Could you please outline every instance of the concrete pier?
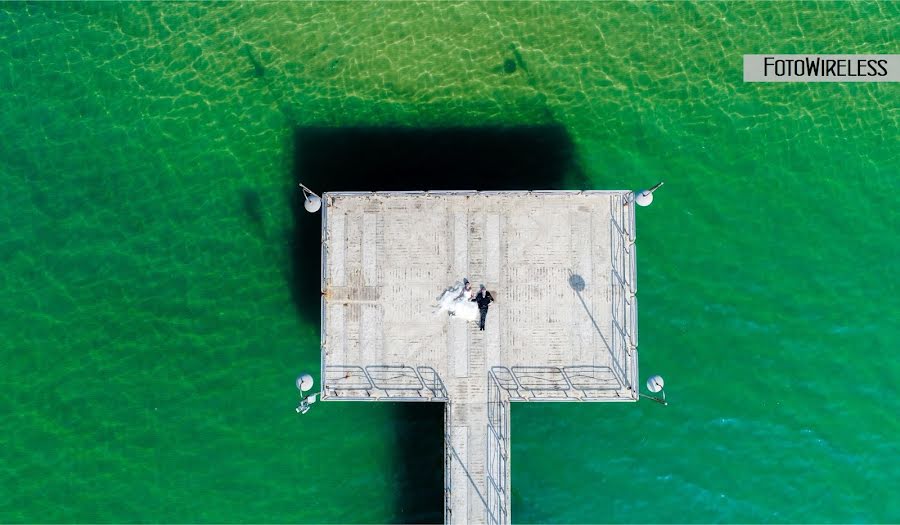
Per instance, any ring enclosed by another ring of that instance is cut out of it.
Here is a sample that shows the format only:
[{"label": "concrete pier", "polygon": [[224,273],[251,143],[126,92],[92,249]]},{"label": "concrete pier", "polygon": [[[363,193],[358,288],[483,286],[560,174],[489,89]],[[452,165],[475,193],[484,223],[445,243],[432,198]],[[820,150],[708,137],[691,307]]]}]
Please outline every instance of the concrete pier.
[{"label": "concrete pier", "polygon": [[[459,192],[328,193],[324,194],[322,245],[322,400],[445,402],[445,521],[459,523],[510,523],[510,401],[637,401],[637,327],[634,207],[628,203],[630,191]],[[488,313],[485,332],[474,323],[434,312],[438,296],[446,288],[467,276],[476,289],[482,282],[496,299]]]}]

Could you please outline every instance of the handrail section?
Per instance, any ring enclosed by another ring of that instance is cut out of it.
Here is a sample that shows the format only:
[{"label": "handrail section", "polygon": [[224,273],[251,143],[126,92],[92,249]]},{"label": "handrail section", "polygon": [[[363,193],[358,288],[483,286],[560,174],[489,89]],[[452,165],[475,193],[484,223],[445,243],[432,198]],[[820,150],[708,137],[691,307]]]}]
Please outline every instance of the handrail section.
[{"label": "handrail section", "polygon": [[332,397],[344,400],[372,401],[382,399],[389,399],[393,401],[447,401],[448,395],[446,387],[438,374],[432,367],[424,366],[413,367],[406,365],[370,365],[366,366],[346,365],[326,365],[325,372],[323,394],[325,398]]}]

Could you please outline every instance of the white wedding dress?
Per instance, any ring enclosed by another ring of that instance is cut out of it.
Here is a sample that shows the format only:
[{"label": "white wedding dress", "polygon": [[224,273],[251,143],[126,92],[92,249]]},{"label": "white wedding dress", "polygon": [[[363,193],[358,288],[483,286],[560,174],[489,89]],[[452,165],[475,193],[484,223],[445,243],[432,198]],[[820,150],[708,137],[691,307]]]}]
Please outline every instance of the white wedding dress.
[{"label": "white wedding dress", "polygon": [[455,284],[445,290],[438,299],[438,304],[435,310],[435,314],[439,314],[446,311],[451,315],[467,321],[477,321],[480,316],[477,303],[470,300],[475,296],[475,289],[465,290],[463,281],[457,281]]}]

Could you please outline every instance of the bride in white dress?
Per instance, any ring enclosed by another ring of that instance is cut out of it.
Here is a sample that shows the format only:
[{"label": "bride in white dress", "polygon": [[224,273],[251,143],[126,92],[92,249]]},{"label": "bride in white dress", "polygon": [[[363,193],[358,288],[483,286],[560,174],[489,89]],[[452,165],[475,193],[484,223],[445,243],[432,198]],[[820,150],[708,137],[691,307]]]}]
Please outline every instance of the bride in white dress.
[{"label": "bride in white dress", "polygon": [[477,304],[471,300],[475,297],[475,292],[466,278],[461,281],[458,281],[444,291],[438,298],[438,304],[435,310],[435,314],[447,311],[450,316],[454,316],[469,321],[476,321],[480,318]]}]

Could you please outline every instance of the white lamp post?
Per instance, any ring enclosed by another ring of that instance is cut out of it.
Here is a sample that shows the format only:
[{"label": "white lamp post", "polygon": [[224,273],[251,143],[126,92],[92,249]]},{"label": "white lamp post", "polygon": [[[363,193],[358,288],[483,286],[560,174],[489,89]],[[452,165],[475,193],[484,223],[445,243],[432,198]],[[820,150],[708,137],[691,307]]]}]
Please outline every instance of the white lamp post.
[{"label": "white lamp post", "polygon": [[318,211],[321,207],[321,198],[301,183],[300,182],[299,186],[302,190],[304,195],[305,202],[304,203],[304,208],[310,213],[314,213]]},{"label": "white lamp post", "polygon": [[657,393],[661,392],[661,398],[646,395],[642,393],[639,393],[640,396],[650,399],[664,405],[667,405],[667,403],[663,389],[664,385],[664,379],[659,375],[654,375],[649,377],[646,383],[647,389],[652,393]]},{"label": "white lamp post", "polygon": [[664,182],[660,182],[649,189],[633,192],[631,199],[627,199],[625,203],[626,207],[630,202],[634,202],[640,206],[649,206],[653,200],[653,192],[655,191],[664,184]]},{"label": "white lamp post", "polygon": [[296,385],[303,395],[299,406],[295,409],[297,413],[304,414],[308,411],[311,405],[316,402],[318,392],[308,395],[305,393],[311,390],[314,384],[314,381],[311,375],[307,373],[303,373],[296,379]]}]

